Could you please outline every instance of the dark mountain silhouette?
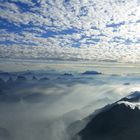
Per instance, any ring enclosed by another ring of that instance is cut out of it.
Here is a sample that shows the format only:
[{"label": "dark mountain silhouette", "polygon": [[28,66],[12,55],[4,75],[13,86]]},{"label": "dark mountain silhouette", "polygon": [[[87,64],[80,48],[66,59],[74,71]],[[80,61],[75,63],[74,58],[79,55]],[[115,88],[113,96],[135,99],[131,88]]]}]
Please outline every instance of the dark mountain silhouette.
[{"label": "dark mountain silhouette", "polygon": [[135,92],[126,97],[125,97],[118,101],[127,101],[132,103],[132,102],[136,103],[134,102],[139,102],[140,100],[140,91],[135,91]]},{"label": "dark mountain silhouette", "polygon": [[7,72],[0,71],[0,76],[8,76],[11,75]]},{"label": "dark mountain silhouette", "polygon": [[43,77],[42,79],[41,77],[39,81],[48,81],[50,79],[46,77]]},{"label": "dark mountain silhouette", "polygon": [[7,79],[7,83],[12,83],[13,81],[12,77],[9,77],[8,81]]},{"label": "dark mountain silhouette", "polygon": [[74,140],[77,139],[78,136],[80,136],[81,140],[138,140],[140,137],[140,132],[139,134],[140,126],[140,110],[138,106],[137,105],[140,99],[140,92],[138,91],[135,92],[127,97],[126,97],[111,105],[103,108],[103,111],[102,111],[93,117],[89,122],[84,129],[80,131],[76,137],[74,137]]},{"label": "dark mountain silhouette", "polygon": [[70,73],[64,73],[63,76],[74,76]]},{"label": "dark mountain silhouette", "polygon": [[84,71],[86,72],[82,73],[82,75],[95,75],[102,74],[102,73],[95,71]]},{"label": "dark mountain silhouette", "polygon": [[129,85],[131,84],[127,82],[125,83],[123,84],[125,85]]},{"label": "dark mountain silhouette", "polygon": [[32,71],[28,70],[26,71],[21,75],[26,76],[30,76],[31,75],[32,76],[33,75]]},{"label": "dark mountain silhouette", "polygon": [[21,75],[17,76],[16,82],[17,80],[18,82],[21,81],[26,81],[27,80],[26,77],[25,77]]},{"label": "dark mountain silhouette", "polygon": [[35,75],[34,77],[33,75],[32,80],[38,80]]}]

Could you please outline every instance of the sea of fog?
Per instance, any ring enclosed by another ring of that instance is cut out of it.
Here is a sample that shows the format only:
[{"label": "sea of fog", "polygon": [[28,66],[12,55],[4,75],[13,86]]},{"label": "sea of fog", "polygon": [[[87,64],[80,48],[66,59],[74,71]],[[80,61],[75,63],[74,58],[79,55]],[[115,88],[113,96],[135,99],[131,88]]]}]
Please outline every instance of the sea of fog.
[{"label": "sea of fog", "polygon": [[[92,114],[97,110],[122,98],[134,91],[140,91],[140,69],[139,65],[131,64],[127,64],[125,65],[121,64],[101,63],[103,64],[81,63],[80,64],[74,63],[56,63],[58,64],[50,63],[46,63],[40,62],[36,63],[31,61],[27,61],[23,62],[19,61],[8,61],[4,63],[2,61],[0,64],[1,68],[0,75],[0,140],[71,140],[72,134],[76,134],[76,129],[81,130],[82,128],[74,128],[69,126],[79,127],[74,124],[78,121],[83,120],[87,117]],[[91,72],[95,71],[100,73],[92,73],[84,74],[85,71]]]}]

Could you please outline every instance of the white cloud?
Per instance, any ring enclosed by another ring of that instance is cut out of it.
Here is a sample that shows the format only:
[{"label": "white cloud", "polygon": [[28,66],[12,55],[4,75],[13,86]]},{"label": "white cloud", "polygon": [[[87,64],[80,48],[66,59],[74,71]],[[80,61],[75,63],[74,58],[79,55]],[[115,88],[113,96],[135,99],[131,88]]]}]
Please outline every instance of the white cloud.
[{"label": "white cloud", "polygon": [[[13,44],[1,43],[0,53],[1,57],[13,57],[40,58],[40,57],[48,59],[54,58],[55,59],[87,59],[106,60],[127,61],[140,62],[140,51],[139,47],[140,37],[140,22],[136,22],[140,20],[140,4],[137,0],[129,1],[123,1],[125,2],[111,0],[95,1],[86,0],[80,1],[79,0],[75,1],[74,0],[65,2],[61,0],[53,1],[47,1],[43,0],[38,2],[39,5],[37,6],[31,1],[26,1],[14,0],[10,2],[4,2],[0,4],[1,6],[6,8],[0,8],[0,17],[7,20],[11,25],[10,29],[5,30],[1,30],[2,32],[0,42],[12,41]],[[14,2],[22,2],[29,7],[26,12],[21,10],[21,7]],[[70,29],[77,30],[78,32],[71,33],[67,31]],[[81,48],[73,48],[72,46],[77,43]],[[118,37],[117,43],[114,39],[114,37]],[[93,41],[98,38],[100,41]],[[17,27],[17,32],[13,31]],[[49,29],[53,33],[48,33]],[[30,52],[32,47],[32,54]],[[5,26],[6,29],[9,26]],[[121,40],[118,38],[124,38]],[[44,37],[41,35],[44,34]],[[129,38],[129,42],[127,42]]]}]

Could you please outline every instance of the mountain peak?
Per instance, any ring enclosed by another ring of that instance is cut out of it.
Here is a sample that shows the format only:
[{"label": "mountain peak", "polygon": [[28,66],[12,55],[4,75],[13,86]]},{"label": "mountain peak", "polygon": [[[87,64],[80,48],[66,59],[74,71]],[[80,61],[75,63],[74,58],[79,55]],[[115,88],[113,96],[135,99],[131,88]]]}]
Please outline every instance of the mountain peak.
[{"label": "mountain peak", "polygon": [[123,98],[116,103],[119,104],[125,104],[127,106],[131,107],[131,109],[135,109],[135,107],[138,107],[140,110],[140,91],[137,91],[133,92],[129,95],[128,96]]},{"label": "mountain peak", "polygon": [[123,140],[125,139],[130,140],[135,139],[135,140],[139,139],[140,135],[139,131],[140,129],[140,108],[139,110],[140,105],[139,101],[140,97],[140,93],[139,91],[135,91],[128,96],[122,99],[115,103],[110,105],[109,107],[105,107],[102,109],[101,109],[100,113],[96,115],[92,118],[91,119],[83,130],[78,133],[78,137],[79,135],[81,138],[81,140],[94,140],[92,139],[99,140]]}]

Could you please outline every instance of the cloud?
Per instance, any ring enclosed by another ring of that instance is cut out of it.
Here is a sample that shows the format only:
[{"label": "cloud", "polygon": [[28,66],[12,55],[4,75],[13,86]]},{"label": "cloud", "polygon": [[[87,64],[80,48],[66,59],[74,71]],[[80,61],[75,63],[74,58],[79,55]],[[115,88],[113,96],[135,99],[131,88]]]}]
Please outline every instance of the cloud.
[{"label": "cloud", "polygon": [[[64,0],[51,1],[39,0],[35,1],[8,0],[0,2],[0,29],[2,32],[0,40],[0,57],[25,58],[38,58],[53,59],[86,60],[84,59],[119,61],[123,62],[127,60],[129,62],[140,62],[140,52],[139,48],[140,38],[139,30],[140,10],[140,4],[137,0],[129,1],[106,0],[100,1],[95,0],[95,1],[86,0],[78,1],[62,1]],[[30,52],[32,48],[32,54]]]},{"label": "cloud", "polygon": [[[6,140],[28,140],[26,139],[35,140],[39,139],[44,140],[71,140],[66,129],[70,124],[78,120],[81,120],[86,117],[97,109],[102,107],[107,104],[114,102],[127,95],[132,91],[140,90],[139,82],[137,85],[137,78],[131,77],[119,77],[100,75],[97,79],[93,76],[90,82],[88,77],[82,77],[78,74],[74,74],[71,81],[67,79],[59,79],[57,82],[56,79],[63,73],[56,71],[47,75],[47,72],[53,72],[51,71],[46,71],[45,75],[50,76],[51,80],[45,83],[35,81],[35,82],[29,80],[27,81],[17,83],[13,83],[5,85],[5,89],[2,85],[0,88],[3,91],[0,97],[0,133],[0,138]],[[134,84],[126,85],[122,85],[122,83],[127,81]],[[85,82],[83,83],[79,83],[79,78]],[[38,71],[36,71],[38,75],[43,75]],[[17,76],[20,72],[13,74]],[[105,85],[104,81],[108,82]]]}]

